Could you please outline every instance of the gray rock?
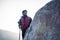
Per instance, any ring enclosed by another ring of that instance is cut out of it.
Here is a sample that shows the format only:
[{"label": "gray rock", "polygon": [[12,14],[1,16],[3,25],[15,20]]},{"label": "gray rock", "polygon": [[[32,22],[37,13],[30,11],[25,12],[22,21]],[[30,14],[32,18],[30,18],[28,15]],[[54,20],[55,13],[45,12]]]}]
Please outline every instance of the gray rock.
[{"label": "gray rock", "polygon": [[45,6],[38,10],[29,28],[27,31],[26,35],[24,39],[25,40],[60,40],[60,0],[54,0],[50,2],[45,5]]}]

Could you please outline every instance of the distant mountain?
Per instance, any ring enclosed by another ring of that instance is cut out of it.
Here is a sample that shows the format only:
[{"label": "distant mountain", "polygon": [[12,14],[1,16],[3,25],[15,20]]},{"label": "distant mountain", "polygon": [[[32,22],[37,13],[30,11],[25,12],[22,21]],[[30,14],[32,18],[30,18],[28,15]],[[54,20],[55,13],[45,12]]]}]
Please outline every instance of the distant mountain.
[{"label": "distant mountain", "polygon": [[7,31],[1,30],[0,31],[0,40],[18,40],[19,38],[19,34]]}]

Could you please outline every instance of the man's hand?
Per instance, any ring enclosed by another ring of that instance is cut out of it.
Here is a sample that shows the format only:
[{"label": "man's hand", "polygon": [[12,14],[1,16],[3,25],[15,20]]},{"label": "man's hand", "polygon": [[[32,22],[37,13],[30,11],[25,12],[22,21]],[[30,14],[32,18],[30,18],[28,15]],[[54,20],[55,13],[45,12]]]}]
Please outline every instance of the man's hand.
[{"label": "man's hand", "polygon": [[19,26],[19,29],[21,29],[21,26]]}]

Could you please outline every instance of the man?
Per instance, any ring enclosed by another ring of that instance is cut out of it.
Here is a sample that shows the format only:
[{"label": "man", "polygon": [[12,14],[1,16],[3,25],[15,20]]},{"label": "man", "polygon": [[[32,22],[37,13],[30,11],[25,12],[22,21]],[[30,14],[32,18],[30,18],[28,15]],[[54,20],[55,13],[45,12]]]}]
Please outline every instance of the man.
[{"label": "man", "polygon": [[22,13],[23,16],[21,18],[18,22],[19,26],[20,29],[21,27],[22,33],[22,37],[24,38],[26,31],[29,27],[32,20],[31,18],[27,16],[27,10],[23,10]]}]

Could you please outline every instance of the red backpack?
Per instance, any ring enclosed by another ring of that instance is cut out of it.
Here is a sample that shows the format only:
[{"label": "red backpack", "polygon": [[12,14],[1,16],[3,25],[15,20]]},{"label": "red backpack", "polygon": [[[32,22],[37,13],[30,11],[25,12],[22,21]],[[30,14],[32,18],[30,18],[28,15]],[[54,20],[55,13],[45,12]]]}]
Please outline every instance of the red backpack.
[{"label": "red backpack", "polygon": [[30,18],[27,16],[23,17],[25,16],[22,16],[21,21],[21,28],[22,30],[26,30],[26,29],[30,23]]}]

